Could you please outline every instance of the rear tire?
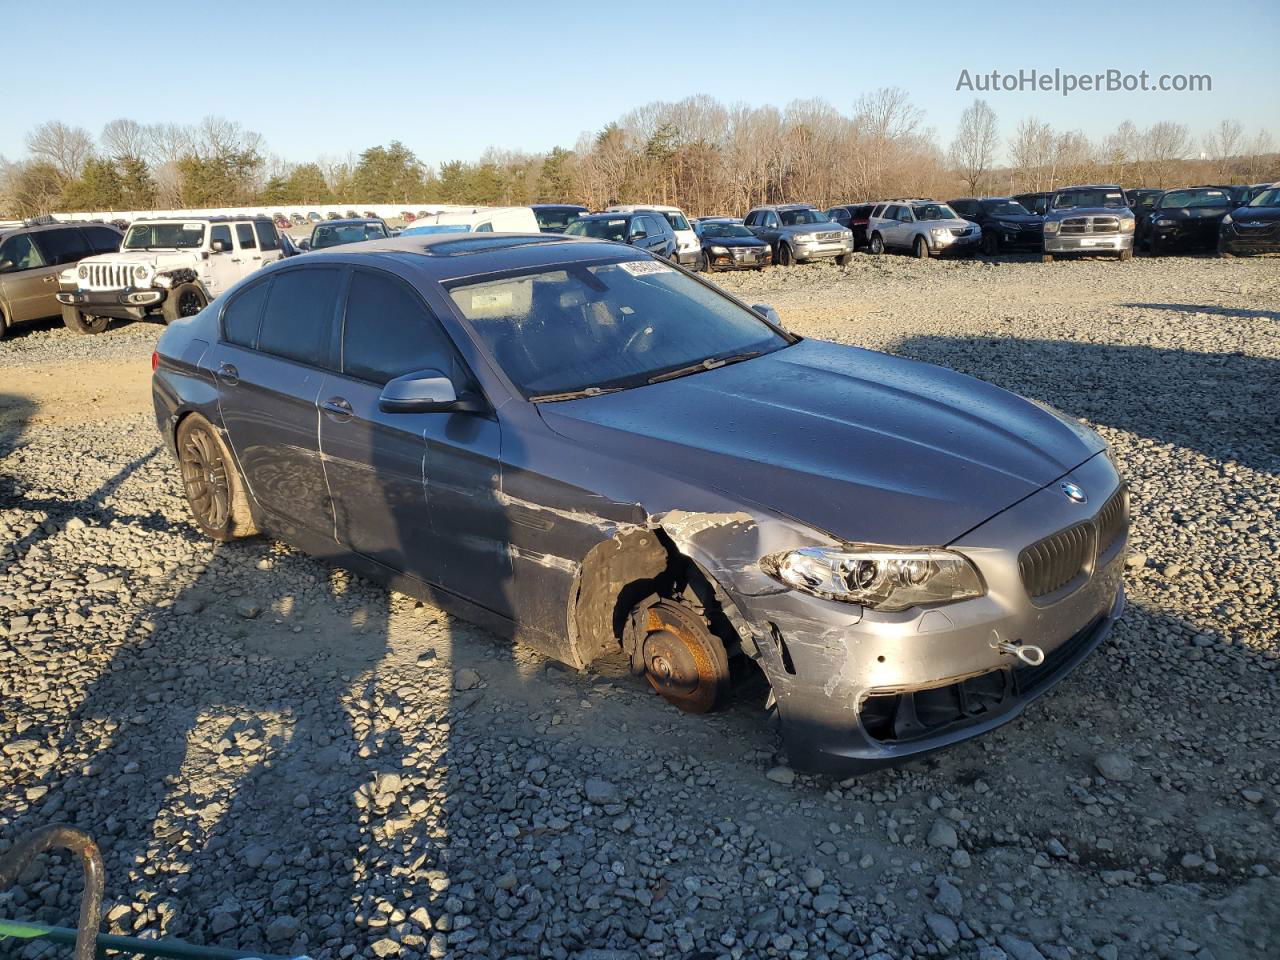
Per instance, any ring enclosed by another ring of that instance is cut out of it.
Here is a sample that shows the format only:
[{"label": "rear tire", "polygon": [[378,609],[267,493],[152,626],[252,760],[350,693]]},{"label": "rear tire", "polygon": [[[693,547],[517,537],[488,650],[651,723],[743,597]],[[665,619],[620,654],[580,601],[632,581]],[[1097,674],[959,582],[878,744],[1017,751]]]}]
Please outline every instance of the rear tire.
[{"label": "rear tire", "polygon": [[917,236],[913,243],[913,254],[918,259],[927,259],[931,257],[931,252],[926,241],[923,236]]},{"label": "rear tire", "polygon": [[1041,255],[1041,263],[1052,263],[1054,260],[1054,255],[1046,253]]},{"label": "rear tire", "polygon": [[0,308],[0,339],[3,339],[7,335],[8,329],[8,322],[4,311]]},{"label": "rear tire", "polygon": [[988,256],[997,256],[1000,252],[1000,245],[998,236],[993,233],[988,233],[983,235],[982,245],[984,254]]},{"label": "rear tire", "polygon": [[872,234],[869,245],[870,252],[874,255],[882,255],[885,251],[885,245],[882,236],[877,232]]},{"label": "rear tire", "polygon": [[695,264],[693,269],[698,272],[714,272],[709,259],[704,251],[699,254],[699,259]]},{"label": "rear tire", "polygon": [[224,542],[253,535],[258,532],[252,516],[243,484],[234,460],[213,425],[200,415],[192,413],[180,422],[176,436],[176,443],[184,493],[196,524],[211,539]]},{"label": "rear tire", "polygon": [[166,324],[170,324],[182,318],[196,315],[207,306],[208,301],[201,287],[195,283],[183,283],[171,289],[162,306],[162,315]]},{"label": "rear tire", "polygon": [[62,305],[61,309],[64,325],[73,332],[82,335],[99,334],[106,330],[109,323],[110,318],[103,316],[90,316],[82,312],[78,307],[67,305]]}]

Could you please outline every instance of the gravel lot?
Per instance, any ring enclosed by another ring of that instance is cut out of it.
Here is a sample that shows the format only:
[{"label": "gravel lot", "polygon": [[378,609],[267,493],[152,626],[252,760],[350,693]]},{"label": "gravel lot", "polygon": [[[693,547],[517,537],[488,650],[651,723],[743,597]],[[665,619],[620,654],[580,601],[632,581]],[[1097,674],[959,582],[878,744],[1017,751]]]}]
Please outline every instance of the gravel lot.
[{"label": "gravel lot", "polygon": [[[49,325],[0,344],[0,852],[26,827],[63,819],[88,829],[101,841],[107,868],[106,925],[113,931],[312,956],[551,958],[822,957],[1113,958],[1259,958],[1280,956],[1280,597],[1280,261],[1184,258],[1047,264],[1019,260],[947,262],[859,256],[850,268],[816,265],[720,279],[748,302],[771,302],[795,331],[940,362],[1056,405],[1096,426],[1112,443],[1134,491],[1129,610],[1108,643],[1066,683],[1000,732],[905,767],[846,782],[792,774],[753,700],[709,718],[683,717],[614,665],[581,676],[443,614],[262,540],[214,548],[187,521],[174,467],[158,444],[145,387],[155,324],[131,324],[89,340]],[[71,924],[81,885],[74,867],[56,856],[0,899],[0,915]],[[0,955],[41,956],[41,944],[8,945]]]}]

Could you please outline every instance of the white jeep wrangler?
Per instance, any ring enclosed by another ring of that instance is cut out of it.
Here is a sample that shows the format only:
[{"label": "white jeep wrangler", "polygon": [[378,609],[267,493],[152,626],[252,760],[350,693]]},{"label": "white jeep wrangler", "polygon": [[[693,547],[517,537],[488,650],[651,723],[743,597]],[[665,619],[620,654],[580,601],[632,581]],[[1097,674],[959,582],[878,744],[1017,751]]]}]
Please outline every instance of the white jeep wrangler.
[{"label": "white jeep wrangler", "polygon": [[249,273],[282,256],[280,237],[270,219],[261,217],[190,217],[177,219],[148,219],[135,221],[127,231],[119,252],[88,257],[59,274],[58,300],[66,327],[78,333],[102,333],[111,318],[140,319],[158,308],[166,323],[198,313],[213,299]]}]

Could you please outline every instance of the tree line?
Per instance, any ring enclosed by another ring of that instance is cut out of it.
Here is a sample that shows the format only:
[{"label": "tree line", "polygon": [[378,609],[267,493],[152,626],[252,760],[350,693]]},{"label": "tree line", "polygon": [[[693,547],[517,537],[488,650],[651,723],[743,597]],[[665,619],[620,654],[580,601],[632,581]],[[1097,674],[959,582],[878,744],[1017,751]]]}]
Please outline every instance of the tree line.
[{"label": "tree line", "polygon": [[708,96],[647,104],[566,146],[543,153],[491,148],[476,160],[427,165],[399,140],[351,155],[294,163],[269,153],[263,136],[233,121],[211,116],[193,125],[111,120],[96,138],[83,128],[52,120],[27,133],[27,156],[11,163],[0,157],[0,215],[29,216],[58,211],[384,203],[510,205],[564,201],[599,209],[613,202],[676,203],[692,215],[740,214],[758,203],[805,201],[821,205],[894,196],[1000,195],[1088,181],[1159,187],[1206,182],[1256,182],[1280,179],[1280,157],[1267,130],[1249,131],[1229,118],[1198,134],[1182,123],[1163,120],[1143,129],[1128,121],[1097,141],[1076,130],[1058,130],[1037,117],[1021,118],[1008,138],[1001,139],[997,116],[988,103],[977,99],[962,113],[954,139],[944,148],[904,89],[884,87],[859,98],[846,113],[822,99],[795,100],[783,108],[723,104]]}]

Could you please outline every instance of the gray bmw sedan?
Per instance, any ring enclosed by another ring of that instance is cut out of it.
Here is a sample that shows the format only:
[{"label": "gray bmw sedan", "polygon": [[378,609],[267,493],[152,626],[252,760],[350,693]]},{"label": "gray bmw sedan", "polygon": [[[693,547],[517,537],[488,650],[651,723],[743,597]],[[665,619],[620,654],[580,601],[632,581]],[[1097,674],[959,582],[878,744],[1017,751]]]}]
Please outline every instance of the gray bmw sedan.
[{"label": "gray bmw sedan", "polygon": [[715,709],[730,694],[730,663],[741,657],[762,669],[792,765],[844,774],[945,746],[1007,722],[1095,650],[1122,611],[1127,492],[1099,435],[1048,407],[940,367],[792,335],[766,307],[749,307],[702,279],[630,246],[549,235],[416,236],[368,242],[271,264],[162,334],[153,382],[158,426],[177,460],[196,524],[219,541],[265,532],[496,630],[577,668],[618,652],[669,702],[691,713]]}]

